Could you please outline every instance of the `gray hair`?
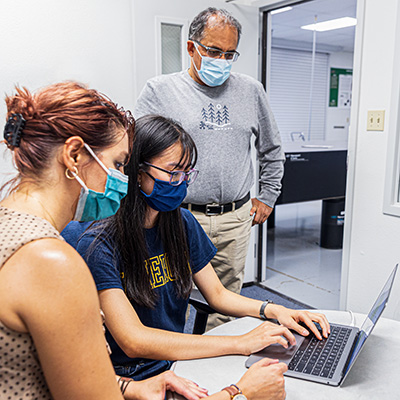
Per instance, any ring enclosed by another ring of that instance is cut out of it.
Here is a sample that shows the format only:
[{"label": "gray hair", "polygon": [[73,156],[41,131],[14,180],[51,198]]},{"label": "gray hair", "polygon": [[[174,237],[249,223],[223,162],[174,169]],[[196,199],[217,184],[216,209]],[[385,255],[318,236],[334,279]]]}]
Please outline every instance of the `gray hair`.
[{"label": "gray hair", "polygon": [[212,26],[208,22],[210,17],[215,16],[219,17],[217,24],[229,25],[237,30],[238,38],[238,44],[240,39],[242,27],[238,20],[231,15],[228,11],[224,9],[219,9],[210,7],[205,10],[201,11],[193,20],[190,25],[189,30],[188,36],[189,40],[201,41],[204,37],[205,28]]}]

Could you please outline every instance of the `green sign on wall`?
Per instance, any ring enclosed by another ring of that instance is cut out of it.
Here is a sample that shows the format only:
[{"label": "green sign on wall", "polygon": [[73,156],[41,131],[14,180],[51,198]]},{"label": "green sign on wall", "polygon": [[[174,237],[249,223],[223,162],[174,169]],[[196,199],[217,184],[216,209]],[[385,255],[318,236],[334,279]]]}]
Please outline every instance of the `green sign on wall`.
[{"label": "green sign on wall", "polygon": [[352,73],[352,69],[330,68],[330,84],[329,107],[350,108],[351,104],[351,95]]}]

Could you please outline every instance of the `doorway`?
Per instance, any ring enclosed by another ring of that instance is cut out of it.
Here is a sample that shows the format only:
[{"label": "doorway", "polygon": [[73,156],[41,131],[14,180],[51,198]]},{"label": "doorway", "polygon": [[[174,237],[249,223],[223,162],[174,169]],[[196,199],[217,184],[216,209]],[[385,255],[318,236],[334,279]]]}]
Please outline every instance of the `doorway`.
[{"label": "doorway", "polygon": [[[283,146],[286,156],[286,164],[282,192],[267,230],[267,256],[264,262],[265,274],[264,286],[316,308],[339,309],[340,294],[342,250],[336,234],[343,232],[348,130],[350,123],[352,77],[356,16],[356,0],[313,0],[308,1],[286,2],[284,7],[263,10],[262,53],[262,80],[269,96],[271,106],[281,133]],[[327,218],[334,218],[335,226],[329,231],[331,235],[326,243],[326,235],[321,237],[321,226],[325,224],[323,215]],[[325,216],[327,203],[340,202],[344,206],[333,215]],[[342,22],[348,26],[339,28],[333,24]]]}]

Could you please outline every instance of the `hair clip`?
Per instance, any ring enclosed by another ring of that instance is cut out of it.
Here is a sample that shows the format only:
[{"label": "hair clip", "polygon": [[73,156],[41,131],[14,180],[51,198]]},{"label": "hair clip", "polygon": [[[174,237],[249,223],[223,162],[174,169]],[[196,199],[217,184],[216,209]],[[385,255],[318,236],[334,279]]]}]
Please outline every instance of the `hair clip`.
[{"label": "hair clip", "polygon": [[8,119],[5,126],[4,131],[4,138],[9,146],[19,147],[21,139],[23,129],[25,126],[26,121],[21,114],[17,113],[13,113]]}]

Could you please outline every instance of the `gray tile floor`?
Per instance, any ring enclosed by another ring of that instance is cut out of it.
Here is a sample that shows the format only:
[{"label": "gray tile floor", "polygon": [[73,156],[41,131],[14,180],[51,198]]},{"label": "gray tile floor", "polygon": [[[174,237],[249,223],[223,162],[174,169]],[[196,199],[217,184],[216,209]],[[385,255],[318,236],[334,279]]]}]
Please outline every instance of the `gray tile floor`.
[{"label": "gray tile floor", "polygon": [[263,284],[267,287],[301,302],[319,309],[338,309],[339,304],[342,250],[333,250],[321,248],[319,243],[322,201],[317,201],[276,206],[276,227],[268,230],[266,278]]}]

